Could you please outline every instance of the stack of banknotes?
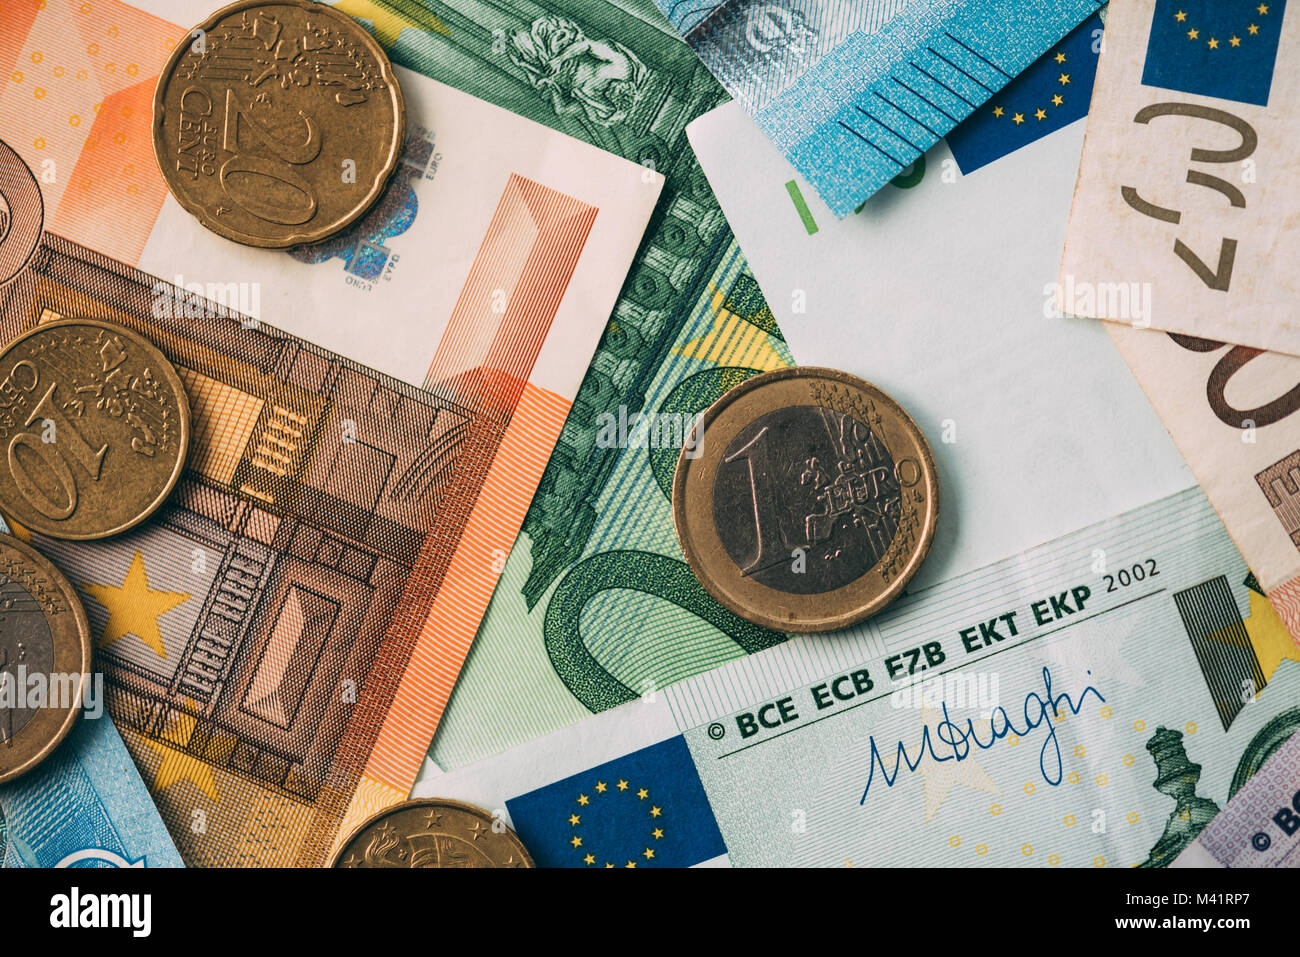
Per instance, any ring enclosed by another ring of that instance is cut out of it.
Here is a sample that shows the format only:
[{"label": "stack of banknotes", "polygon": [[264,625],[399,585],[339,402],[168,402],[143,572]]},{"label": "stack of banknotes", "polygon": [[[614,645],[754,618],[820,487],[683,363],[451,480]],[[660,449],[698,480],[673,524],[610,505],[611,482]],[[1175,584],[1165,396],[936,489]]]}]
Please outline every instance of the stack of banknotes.
[{"label": "stack of banknotes", "polygon": [[[4,866],[317,866],[350,859],[348,839],[377,814],[416,798],[468,803],[512,830],[537,866],[1288,866],[1300,861],[1300,586],[1300,329],[1291,320],[1300,256],[1300,8],[1283,0],[708,0],[335,0],[390,59],[404,108],[400,156],[378,202],[323,242],[263,249],[201,226],[155,159],[156,108],[179,45],[201,50],[214,0],[16,0],[0,19],[0,348],[42,322],[72,316],[115,322],[152,340],[180,372],[193,414],[186,471],[155,515],[124,533],[93,542],[49,536],[13,520],[2,529],[48,558],[80,592],[96,648],[83,718],[40,767],[0,787],[0,859]],[[897,399],[928,440],[944,499],[928,558],[897,601],[859,624],[830,634],[790,635],[723,607],[695,576],[674,528],[674,478],[687,429],[646,430],[647,418],[689,424],[741,382],[795,365],[838,368]],[[267,0],[239,43],[273,92],[292,88],[310,45],[266,32],[289,16]],[[260,123],[256,101],[197,124],[200,168]]]}]

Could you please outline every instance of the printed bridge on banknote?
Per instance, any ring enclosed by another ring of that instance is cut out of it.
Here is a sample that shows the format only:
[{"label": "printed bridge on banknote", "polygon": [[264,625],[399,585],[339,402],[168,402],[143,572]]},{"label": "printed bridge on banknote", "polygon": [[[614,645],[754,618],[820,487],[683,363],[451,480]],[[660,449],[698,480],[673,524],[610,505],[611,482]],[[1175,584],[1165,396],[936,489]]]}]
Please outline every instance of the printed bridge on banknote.
[{"label": "printed bridge on banknote", "polygon": [[[559,431],[563,399],[524,398],[535,363],[596,218],[596,208],[514,173],[509,176],[420,388],[178,290],[168,290],[167,302],[186,301],[185,311],[155,309],[163,282],[51,233],[41,233],[41,191],[21,158],[4,146],[6,196],[16,227],[5,238],[6,287],[0,335],[9,339],[36,324],[69,316],[99,317],[135,329],[159,344],[182,374],[193,408],[194,438],[186,475],[155,520],[126,536],[90,545],[28,534],[82,589],[99,643],[98,662],[111,684],[110,708],[153,787],[161,812],[193,862],[313,862],[326,852],[392,706],[404,668],[441,598],[464,615],[465,589],[491,591],[470,573],[455,574],[458,550],[471,529],[494,463],[513,472],[503,490],[499,478],[490,496],[518,498],[508,509],[520,519],[528,497],[514,494],[521,451],[501,447],[522,429],[531,437]],[[257,821],[277,820],[279,838],[259,847]],[[417,730],[413,752],[421,752],[429,732]]]}]

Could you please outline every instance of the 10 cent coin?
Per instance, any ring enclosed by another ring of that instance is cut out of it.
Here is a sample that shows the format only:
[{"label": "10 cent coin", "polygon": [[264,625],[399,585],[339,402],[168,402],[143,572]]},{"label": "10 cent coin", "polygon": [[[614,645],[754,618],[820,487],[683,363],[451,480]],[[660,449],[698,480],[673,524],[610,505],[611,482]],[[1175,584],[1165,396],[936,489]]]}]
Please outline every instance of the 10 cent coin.
[{"label": "10 cent coin", "polygon": [[775,371],[744,381],[707,409],[679,458],[673,486],[674,521],[683,553],[704,587],[724,606],[745,619],[773,629],[801,633],[840,629],[868,617],[896,598],[924,560],[934,535],[939,507],[939,487],[932,455],[922,433],[905,411],[887,395],[859,378],[831,369],[801,367]]},{"label": "10 cent coin", "polygon": [[0,507],[21,525],[54,538],[82,540],[108,537],[137,525],[155,511],[171,491],[183,470],[190,440],[190,405],[179,374],[162,353],[143,337],[125,327],[90,319],[68,319],[45,323],[15,339],[0,354]]},{"label": "10 cent coin", "polygon": [[448,799],[420,799],[401,803],[378,813],[363,824],[340,846],[331,863],[331,867],[404,868],[428,868],[535,867],[531,856],[514,832],[481,808]]},{"label": "10 cent coin", "polygon": [[404,100],[389,60],[375,39],[353,19],[323,4],[298,0],[242,0],[219,10],[184,37],[162,69],[154,97],[153,144],[161,172],[177,202],[212,231],[245,245],[279,248],[321,241],[353,223],[381,196],[399,161],[405,134]]},{"label": "10 cent coin", "polygon": [[89,623],[79,599],[71,584],[49,561],[21,541],[0,533],[0,785],[18,777],[44,760],[73,728],[81,712],[84,680],[91,670],[92,650]]}]

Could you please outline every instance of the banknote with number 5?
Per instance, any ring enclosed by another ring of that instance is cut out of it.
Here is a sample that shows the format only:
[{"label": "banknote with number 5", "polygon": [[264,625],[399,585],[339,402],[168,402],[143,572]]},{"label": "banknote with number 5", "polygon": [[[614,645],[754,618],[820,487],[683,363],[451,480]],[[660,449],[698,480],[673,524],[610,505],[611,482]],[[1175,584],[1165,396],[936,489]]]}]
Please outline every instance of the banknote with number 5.
[{"label": "banknote with number 5", "polygon": [[[1281,0],[1137,0],[1115,5],[1108,19],[1063,258],[1058,306],[1064,313],[1131,323],[1270,350],[1300,354],[1300,323],[1291,307],[1300,286],[1294,266],[1300,256],[1300,232],[1294,227],[1300,207],[1300,156],[1294,147],[1300,120],[1300,8]],[[1150,300],[1150,312],[1135,316],[1130,305],[1135,286]]]},{"label": "banknote with number 5", "polygon": [[[0,20],[0,185],[0,342],[62,316],[94,318],[135,329],[181,368],[193,412],[194,439],[185,473],[164,510],[130,534],[90,545],[32,535],[32,542],[77,584],[86,605],[111,713],[185,861],[191,865],[317,864],[337,835],[409,790],[475,632],[621,288],[663,185],[661,174],[400,67],[408,131],[399,171],[375,205],[350,228],[320,244],[283,251],[246,248],[198,227],[166,190],[151,148],[151,96],[164,60],[187,30],[207,13],[204,2],[100,3],[29,5]],[[262,12],[231,35],[213,36],[198,70],[221,73],[224,48],[256,51],[239,62],[239,92],[223,106],[195,93],[169,133],[198,153],[200,175],[218,177],[227,162],[274,163],[266,132],[252,139],[235,101],[289,75],[250,71],[256,56],[274,62],[274,20]],[[99,480],[99,472],[59,461],[61,446],[21,438],[44,458],[0,458],[0,467],[45,477],[55,498],[29,498],[41,514]],[[255,196],[235,185],[225,198],[256,208]],[[75,429],[76,405],[69,400],[59,434]],[[77,374],[99,383],[104,371],[84,363]],[[302,33],[277,41],[285,49],[308,42]]]}]

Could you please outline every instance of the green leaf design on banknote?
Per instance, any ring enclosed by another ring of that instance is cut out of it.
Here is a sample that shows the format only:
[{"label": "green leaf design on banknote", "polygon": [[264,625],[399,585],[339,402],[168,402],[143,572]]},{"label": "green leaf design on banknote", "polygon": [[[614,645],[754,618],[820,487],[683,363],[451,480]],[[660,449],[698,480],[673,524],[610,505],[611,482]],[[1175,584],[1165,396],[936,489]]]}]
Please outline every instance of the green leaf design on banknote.
[{"label": "green leaf design on banknote", "polygon": [[341,0],[338,8],[369,22],[395,62],[650,167],[667,177],[658,208],[556,448],[430,750],[438,764],[453,768],[786,638],[731,616],[696,587],[680,555],[666,494],[678,448],[656,446],[654,436],[671,435],[731,386],[757,373],[792,364],[788,350],[686,140],[685,126],[727,96],[649,0],[479,3],[474,0]]}]

